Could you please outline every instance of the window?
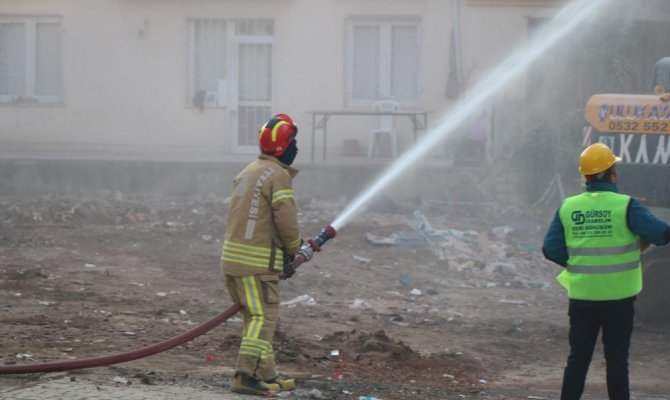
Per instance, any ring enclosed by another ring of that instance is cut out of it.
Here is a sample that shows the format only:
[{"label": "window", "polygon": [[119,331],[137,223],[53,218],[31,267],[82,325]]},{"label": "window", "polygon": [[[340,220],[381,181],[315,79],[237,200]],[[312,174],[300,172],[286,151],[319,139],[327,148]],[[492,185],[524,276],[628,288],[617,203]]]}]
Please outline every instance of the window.
[{"label": "window", "polygon": [[193,104],[197,107],[210,106],[218,106],[219,82],[226,79],[227,25],[226,20],[206,19],[189,20],[189,50],[190,54],[189,61],[190,65],[188,103]]},{"label": "window", "polygon": [[405,106],[414,105],[418,102],[420,74],[419,46],[420,42],[419,27],[419,17],[397,17],[362,16],[349,18],[346,22],[346,43],[347,47],[345,103],[349,106],[371,106],[378,99],[395,99]]},{"label": "window", "polygon": [[[274,24],[272,20],[262,19],[241,19],[237,20],[215,19],[191,19],[189,23],[189,77],[187,99],[187,103],[197,106],[202,105],[210,107],[223,106],[228,99],[224,98],[226,87],[231,79],[230,63],[235,59],[230,59],[229,52],[238,53],[235,44],[245,40],[239,38],[264,36],[271,37],[274,33]],[[250,71],[241,70],[239,79],[245,80],[240,88],[242,97],[250,90],[257,90],[251,86],[267,86],[267,82],[257,82]],[[240,53],[238,57],[267,57],[263,50],[250,49]],[[261,43],[258,47],[264,47]]]},{"label": "window", "polygon": [[60,17],[31,17],[27,16],[15,17],[0,16],[0,103],[27,104],[54,103],[63,102],[62,42]]}]

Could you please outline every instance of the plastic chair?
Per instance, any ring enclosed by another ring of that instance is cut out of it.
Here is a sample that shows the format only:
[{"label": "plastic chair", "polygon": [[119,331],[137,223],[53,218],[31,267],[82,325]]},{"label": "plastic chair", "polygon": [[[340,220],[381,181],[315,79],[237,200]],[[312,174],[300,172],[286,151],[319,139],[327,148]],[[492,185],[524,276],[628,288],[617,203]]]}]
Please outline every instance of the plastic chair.
[{"label": "plastic chair", "polygon": [[[394,127],[394,117],[385,115],[380,117],[380,123],[378,128],[371,129],[369,137],[368,154],[368,158],[372,158],[377,143],[377,139],[383,135],[388,136],[390,144],[392,157],[396,157],[397,153],[397,135],[396,130]],[[373,107],[375,111],[399,111],[400,105],[397,101],[391,100],[379,100],[374,103]]]}]

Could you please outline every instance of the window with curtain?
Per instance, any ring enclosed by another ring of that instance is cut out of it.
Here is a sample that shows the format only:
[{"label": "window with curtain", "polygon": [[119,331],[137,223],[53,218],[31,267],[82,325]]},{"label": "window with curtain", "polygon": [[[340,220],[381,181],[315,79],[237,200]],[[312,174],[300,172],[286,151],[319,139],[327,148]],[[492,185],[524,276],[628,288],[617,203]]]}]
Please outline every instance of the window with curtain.
[{"label": "window with curtain", "polygon": [[63,101],[62,35],[60,18],[54,17],[0,17],[0,103],[25,104],[56,103]]},{"label": "window with curtain", "polygon": [[347,106],[371,106],[378,99],[395,99],[405,106],[416,105],[418,101],[420,76],[420,18],[411,16],[363,16],[348,18],[346,22],[346,76],[345,101]]},{"label": "window with curtain", "polygon": [[189,21],[189,61],[190,65],[189,82],[189,89],[187,103],[200,107],[205,105],[212,106],[218,105],[219,81],[226,79],[227,29],[227,21],[222,19],[195,19]]},{"label": "window with curtain", "polygon": [[[224,100],[217,98],[221,84],[227,80],[231,79],[230,63],[235,61],[235,56],[228,55],[228,51],[238,52],[242,64],[258,65],[257,60],[271,57],[267,46],[263,44],[255,45],[245,45],[239,50],[231,50],[232,46],[248,37],[271,37],[274,33],[274,24],[272,20],[264,19],[213,19],[203,18],[189,20],[189,87],[187,103],[198,106],[198,101],[204,101],[206,106],[221,106]],[[241,97],[266,97],[269,90],[269,83],[262,71],[249,71],[242,68],[237,79],[243,80],[239,88]],[[264,76],[262,80],[257,80],[259,73]],[[269,63],[259,63],[265,66]]]}]

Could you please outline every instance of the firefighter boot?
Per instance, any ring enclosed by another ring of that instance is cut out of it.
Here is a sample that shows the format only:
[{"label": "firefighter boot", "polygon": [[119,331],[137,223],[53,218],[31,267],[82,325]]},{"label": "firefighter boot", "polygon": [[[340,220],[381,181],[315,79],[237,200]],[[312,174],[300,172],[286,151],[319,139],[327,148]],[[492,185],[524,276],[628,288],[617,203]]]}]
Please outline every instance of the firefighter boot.
[{"label": "firefighter boot", "polygon": [[289,390],[293,390],[296,386],[295,380],[293,379],[280,379],[276,377],[265,381],[266,383],[279,385],[280,389],[280,390],[284,391]]},{"label": "firefighter boot", "polygon": [[242,374],[237,374],[234,381],[232,391],[236,393],[264,396],[271,396],[280,391],[281,387],[275,383],[270,383]]}]

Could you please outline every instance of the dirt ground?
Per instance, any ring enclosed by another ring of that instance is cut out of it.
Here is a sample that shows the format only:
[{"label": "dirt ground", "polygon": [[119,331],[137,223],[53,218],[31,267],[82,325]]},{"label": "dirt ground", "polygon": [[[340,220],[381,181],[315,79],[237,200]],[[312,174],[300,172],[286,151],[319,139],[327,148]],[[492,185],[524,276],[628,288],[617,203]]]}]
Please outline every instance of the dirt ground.
[{"label": "dirt ground", "polygon": [[[553,280],[559,268],[544,260],[539,250],[542,236],[553,211],[498,204],[453,204],[415,200],[402,202],[380,199],[344,226],[314,259],[303,265],[292,279],[282,282],[281,322],[274,345],[280,371],[298,378],[297,398],[352,399],[367,395],[381,399],[557,399],[567,350],[567,299]],[[0,200],[0,364],[12,365],[87,358],[127,352],[174,337],[206,321],[231,305],[218,264],[227,208],[226,199],[213,197],[163,200],[130,199],[118,193],[94,199],[68,199]],[[242,324],[237,315],[202,336],[170,350],[135,361],[69,372],[80,379],[111,379],[120,384],[174,384],[210,387],[212,391],[228,391]],[[670,383],[667,379],[670,351],[667,331],[640,325],[634,334],[630,363],[634,399],[670,398]],[[313,237],[341,211],[345,203],[307,199],[300,202],[300,220],[305,238]],[[589,376],[587,399],[605,399],[603,351],[598,347]],[[0,376],[1,380],[40,380],[40,374]]]}]

